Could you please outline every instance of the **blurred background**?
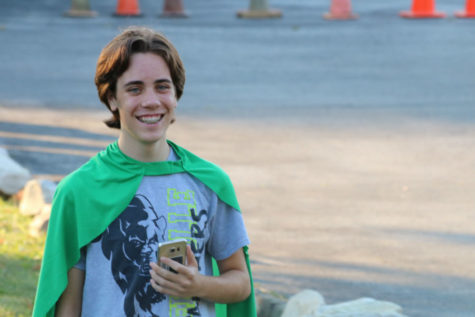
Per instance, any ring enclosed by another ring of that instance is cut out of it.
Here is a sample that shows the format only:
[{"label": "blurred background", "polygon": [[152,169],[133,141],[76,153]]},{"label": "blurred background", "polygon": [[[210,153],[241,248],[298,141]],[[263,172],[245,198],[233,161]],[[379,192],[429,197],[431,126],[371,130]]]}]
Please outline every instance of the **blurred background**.
[{"label": "blurred background", "polygon": [[236,13],[249,7],[250,0],[183,0],[188,18],[161,18],[163,1],[139,0],[141,17],[114,17],[118,2],[110,0],[89,0],[91,9],[98,14],[91,18],[73,18],[62,15],[71,9],[71,2],[56,0],[1,0],[0,11],[0,145],[35,177],[58,181],[115,139],[116,132],[108,130],[102,122],[109,114],[99,102],[93,80],[98,53],[120,30],[130,25],[143,25],[162,31],[176,46],[186,66],[187,80],[178,111],[178,121],[169,131],[170,138],[201,156],[219,164],[232,176],[252,243],[250,249],[255,280],[259,290],[287,297],[307,288],[318,290],[329,304],[367,296],[400,304],[407,316],[475,317],[475,226],[475,58],[475,19],[456,19],[452,13],[465,9],[465,0],[438,0],[435,9],[447,13],[444,19],[402,19],[398,13],[411,9],[411,0],[352,0],[352,11],[360,16],[357,20],[329,21],[322,17],[330,8],[330,0],[269,0],[269,7],[283,12],[280,19],[239,19]]}]

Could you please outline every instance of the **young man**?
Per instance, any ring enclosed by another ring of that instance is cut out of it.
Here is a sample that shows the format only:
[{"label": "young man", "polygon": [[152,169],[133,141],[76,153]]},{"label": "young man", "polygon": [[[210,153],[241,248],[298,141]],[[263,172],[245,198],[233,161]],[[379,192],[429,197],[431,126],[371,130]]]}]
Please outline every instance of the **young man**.
[{"label": "young man", "polygon": [[[106,123],[109,127],[121,129],[118,141],[109,146],[61,182],[55,195],[33,316],[220,316],[224,311],[222,305],[215,313],[215,303],[227,303],[227,316],[256,316],[247,250],[248,239],[233,188],[228,178],[221,169],[167,140],[166,135],[169,125],[174,122],[177,103],[182,94],[185,80],[184,68],[176,49],[164,36],[149,29],[132,27],[119,34],[102,51],[98,61],[95,80],[100,99],[114,115]],[[156,259],[159,242],[187,239],[187,264],[183,265],[168,258]],[[220,276],[213,276],[213,258],[217,261]],[[168,265],[174,272],[160,267],[158,262]]]}]

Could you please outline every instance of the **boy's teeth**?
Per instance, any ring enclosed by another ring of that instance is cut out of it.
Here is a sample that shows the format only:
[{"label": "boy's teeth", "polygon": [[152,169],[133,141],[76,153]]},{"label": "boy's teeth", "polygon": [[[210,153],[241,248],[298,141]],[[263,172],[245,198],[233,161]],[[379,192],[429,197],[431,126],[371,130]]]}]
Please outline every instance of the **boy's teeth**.
[{"label": "boy's teeth", "polygon": [[159,115],[155,116],[148,116],[138,117],[139,121],[140,121],[144,123],[157,123],[161,118],[161,116],[157,116]]}]

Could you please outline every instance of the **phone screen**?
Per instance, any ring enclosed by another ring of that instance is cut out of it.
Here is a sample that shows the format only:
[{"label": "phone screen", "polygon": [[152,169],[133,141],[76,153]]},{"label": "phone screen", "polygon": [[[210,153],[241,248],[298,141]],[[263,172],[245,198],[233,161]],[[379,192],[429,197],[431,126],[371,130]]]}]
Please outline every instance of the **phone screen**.
[{"label": "phone screen", "polygon": [[181,256],[176,257],[170,258],[173,260],[181,264],[183,264],[183,257]]},{"label": "phone screen", "polygon": [[[170,259],[179,263],[186,266],[186,240],[176,240],[162,243],[159,246],[158,259],[162,256],[170,258]],[[174,273],[178,273],[177,272],[165,264],[161,263],[160,265],[164,268]]]}]

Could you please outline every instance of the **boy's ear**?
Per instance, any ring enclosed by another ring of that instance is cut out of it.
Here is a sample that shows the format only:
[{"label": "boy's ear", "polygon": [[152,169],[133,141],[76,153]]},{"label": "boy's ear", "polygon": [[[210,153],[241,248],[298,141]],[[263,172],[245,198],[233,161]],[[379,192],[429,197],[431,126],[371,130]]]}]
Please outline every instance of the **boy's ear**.
[{"label": "boy's ear", "polygon": [[111,110],[112,111],[114,112],[118,110],[118,107],[116,99],[113,97],[109,97],[109,106]]}]

